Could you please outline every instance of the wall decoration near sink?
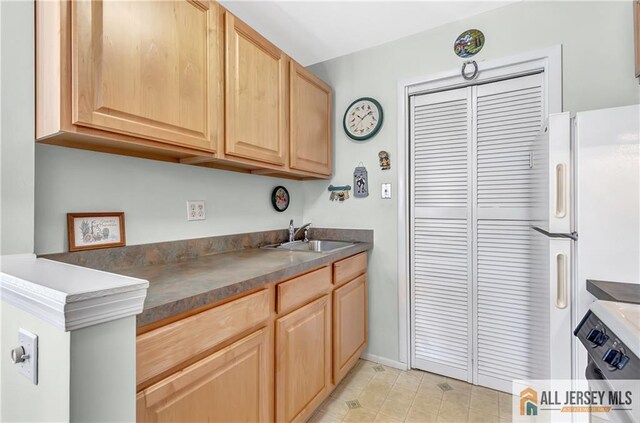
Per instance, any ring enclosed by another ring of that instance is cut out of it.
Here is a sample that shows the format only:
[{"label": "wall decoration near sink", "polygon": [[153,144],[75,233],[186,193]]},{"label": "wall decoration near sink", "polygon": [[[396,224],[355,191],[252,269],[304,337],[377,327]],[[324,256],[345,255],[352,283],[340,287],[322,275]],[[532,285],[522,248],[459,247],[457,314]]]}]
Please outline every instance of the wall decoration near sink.
[{"label": "wall decoration near sink", "polygon": [[340,186],[336,186],[330,185],[327,190],[331,192],[329,199],[332,201],[339,201],[341,202],[345,200],[350,198],[349,192],[351,189],[351,185]]},{"label": "wall decoration near sink", "polygon": [[462,58],[469,58],[480,52],[484,45],[485,41],[485,36],[479,29],[469,29],[458,36],[454,43],[454,50],[455,54]]},{"label": "wall decoration near sink", "polygon": [[363,165],[355,168],[354,173],[354,197],[359,198],[363,198],[369,196],[368,185],[368,174],[366,169]]},{"label": "wall decoration near sink", "polygon": [[124,216],[123,212],[97,212],[93,213],[67,213],[68,244],[70,252],[85,250],[126,246]]},{"label": "wall decoration near sink", "polygon": [[381,167],[381,170],[388,170],[391,168],[390,157],[388,152],[384,151],[380,151],[378,154],[380,167]]},{"label": "wall decoration near sink", "polygon": [[343,127],[346,134],[352,139],[358,141],[365,141],[375,136],[382,126],[383,120],[383,111],[379,102],[373,98],[367,97],[362,97],[352,102],[345,112],[343,120]]},{"label": "wall decoration near sink", "polygon": [[[475,29],[471,29],[464,32],[457,37],[454,43],[454,50],[455,54],[462,58],[469,58],[480,52],[484,45],[485,41],[485,35],[479,30]],[[472,80],[477,77],[479,70],[477,62],[474,60],[467,60],[462,64],[461,75],[466,80]],[[466,69],[468,65],[473,65],[473,71],[469,73]]]},{"label": "wall decoration near sink", "polygon": [[280,212],[284,212],[288,208],[290,201],[290,196],[288,191],[285,187],[281,186],[276,186],[272,192],[271,199],[272,205],[276,211]]}]

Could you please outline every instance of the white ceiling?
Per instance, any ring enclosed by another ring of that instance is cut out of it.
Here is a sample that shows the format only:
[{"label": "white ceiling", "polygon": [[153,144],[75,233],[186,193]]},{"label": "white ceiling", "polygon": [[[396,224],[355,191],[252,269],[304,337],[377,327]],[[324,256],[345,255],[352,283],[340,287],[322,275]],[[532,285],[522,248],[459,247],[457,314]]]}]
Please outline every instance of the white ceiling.
[{"label": "white ceiling", "polygon": [[512,1],[353,1],[320,1],[316,0],[298,1],[266,0],[220,0],[224,6],[275,44],[291,57],[306,66],[378,45],[506,5]]}]

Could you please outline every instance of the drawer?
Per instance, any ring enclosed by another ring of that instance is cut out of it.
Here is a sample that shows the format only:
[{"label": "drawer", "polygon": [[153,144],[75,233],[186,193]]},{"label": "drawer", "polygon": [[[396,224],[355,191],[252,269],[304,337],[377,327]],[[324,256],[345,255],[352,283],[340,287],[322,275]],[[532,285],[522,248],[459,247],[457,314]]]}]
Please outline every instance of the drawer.
[{"label": "drawer", "polygon": [[339,286],[366,272],[367,268],[367,253],[364,252],[340,261],[333,264],[334,268],[333,283],[337,286]]},{"label": "drawer", "polygon": [[329,292],[331,288],[331,267],[325,267],[304,275],[279,284],[277,287],[277,312],[282,313],[290,311],[305,304],[310,301],[320,296]]},{"label": "drawer", "polygon": [[144,382],[217,345],[267,320],[270,314],[269,307],[269,290],[263,290],[252,294],[140,335],[136,339],[137,384]]}]

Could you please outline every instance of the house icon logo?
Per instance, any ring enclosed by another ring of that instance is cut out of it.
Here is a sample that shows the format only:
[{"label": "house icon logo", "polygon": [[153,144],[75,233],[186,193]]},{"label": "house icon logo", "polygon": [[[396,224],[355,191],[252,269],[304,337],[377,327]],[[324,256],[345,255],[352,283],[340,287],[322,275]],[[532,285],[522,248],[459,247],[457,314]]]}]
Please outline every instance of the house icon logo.
[{"label": "house icon logo", "polygon": [[526,388],[520,392],[520,415],[525,416],[536,416],[538,413],[538,396],[537,391],[531,388]]}]

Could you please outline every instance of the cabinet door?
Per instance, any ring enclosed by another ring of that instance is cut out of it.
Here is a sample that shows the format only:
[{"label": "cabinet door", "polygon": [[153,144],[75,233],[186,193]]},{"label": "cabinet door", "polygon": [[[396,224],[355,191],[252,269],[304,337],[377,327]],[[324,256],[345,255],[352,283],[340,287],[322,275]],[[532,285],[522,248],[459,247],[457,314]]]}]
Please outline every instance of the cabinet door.
[{"label": "cabinet door", "polygon": [[328,394],[330,388],[331,366],[331,308],[329,296],[327,295],[277,320],[276,325],[276,421],[289,423],[305,421]]},{"label": "cabinet door", "polygon": [[228,155],[278,165],[285,165],[287,136],[285,114],[286,87],[285,83],[287,58],[282,52],[252,29],[229,13],[225,11],[226,45],[226,106],[225,110],[226,130],[225,153]]},{"label": "cabinet door", "polygon": [[222,103],[220,48],[219,5],[206,1],[129,1],[104,0],[100,1],[78,1],[72,3],[72,123],[78,125],[211,150],[216,143],[220,123],[218,116]]},{"label": "cabinet door", "polygon": [[270,407],[272,400],[272,368],[269,360],[270,354],[269,330],[265,328],[254,333],[144,390],[137,397],[137,421],[160,422],[263,422],[271,420]]},{"label": "cabinet door", "polygon": [[367,343],[367,282],[366,275],[362,275],[334,291],[333,296],[333,328],[334,332],[333,341],[333,380],[336,385],[348,372],[358,360]]},{"label": "cabinet door", "polygon": [[331,115],[332,100],[331,87],[296,63],[292,61],[290,67],[290,168],[328,175],[332,174],[332,148]]}]

